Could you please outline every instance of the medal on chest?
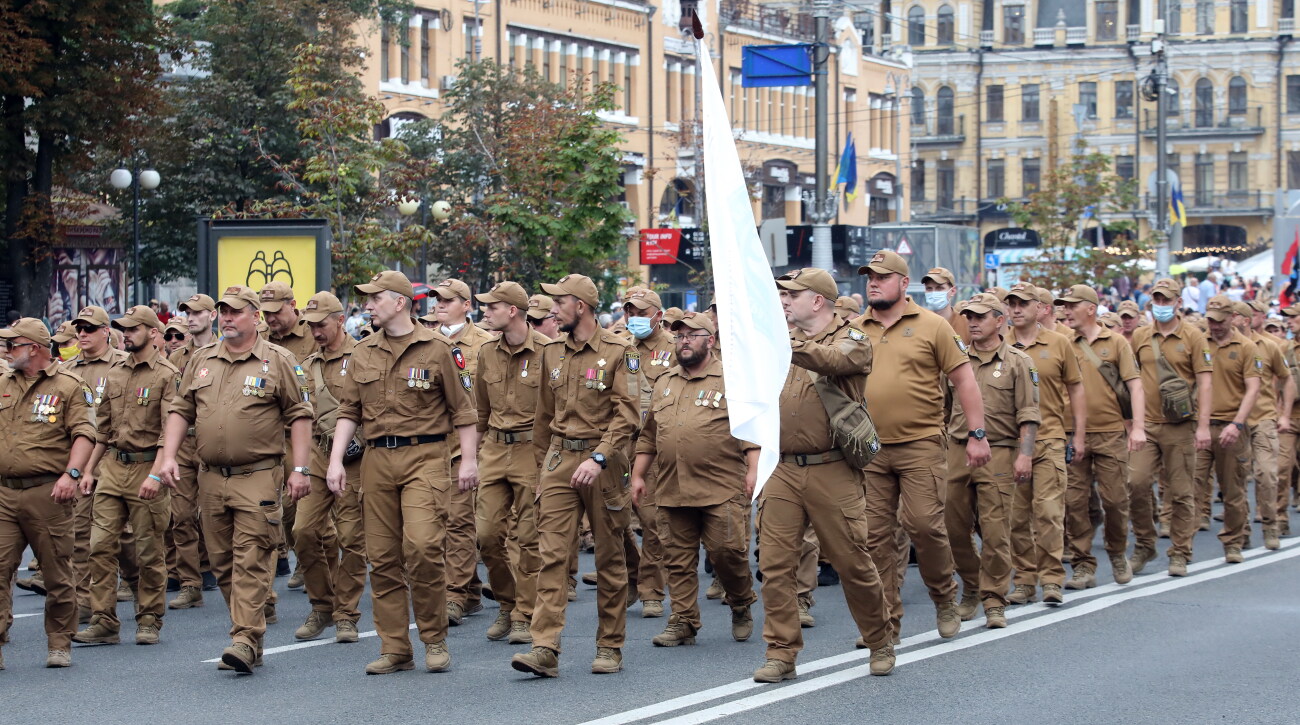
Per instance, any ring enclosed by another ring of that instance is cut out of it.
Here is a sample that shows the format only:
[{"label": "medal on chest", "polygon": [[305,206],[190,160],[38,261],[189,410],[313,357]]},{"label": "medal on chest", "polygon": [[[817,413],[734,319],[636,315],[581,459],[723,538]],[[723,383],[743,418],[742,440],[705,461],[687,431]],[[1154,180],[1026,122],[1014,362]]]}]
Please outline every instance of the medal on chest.
[{"label": "medal on chest", "polygon": [[38,395],[34,401],[32,415],[32,422],[44,422],[53,423],[57,422],[57,407],[60,401],[60,396],[54,395]]},{"label": "medal on chest", "polygon": [[266,392],[265,387],[267,379],[254,376],[247,376],[244,382],[242,393],[244,396],[265,397]]},{"label": "medal on chest", "polygon": [[992,377],[996,378],[1000,378],[1002,374],[1003,361],[999,360],[997,364],[995,369],[992,374]]},{"label": "medal on chest", "polygon": [[95,388],[94,405],[99,406],[103,401],[103,397],[106,387],[106,377],[99,377]]},{"label": "medal on chest", "polygon": [[586,382],[585,384],[586,388],[591,389],[605,390],[607,386],[605,382],[607,371],[588,368],[585,373]]},{"label": "medal on chest", "polygon": [[146,406],[151,394],[151,388],[142,387],[137,389],[136,396],[136,402],[138,406]]},{"label": "medal on chest", "polygon": [[340,372],[340,376],[347,376],[348,367],[350,362],[350,357],[345,357],[342,362],[342,364]]},{"label": "medal on chest", "polygon": [[529,361],[525,359],[521,363],[521,369],[520,378],[527,378],[529,375]]},{"label": "medal on chest", "polygon": [[431,384],[429,378],[429,370],[416,368],[408,368],[407,385],[410,388],[431,389]]}]

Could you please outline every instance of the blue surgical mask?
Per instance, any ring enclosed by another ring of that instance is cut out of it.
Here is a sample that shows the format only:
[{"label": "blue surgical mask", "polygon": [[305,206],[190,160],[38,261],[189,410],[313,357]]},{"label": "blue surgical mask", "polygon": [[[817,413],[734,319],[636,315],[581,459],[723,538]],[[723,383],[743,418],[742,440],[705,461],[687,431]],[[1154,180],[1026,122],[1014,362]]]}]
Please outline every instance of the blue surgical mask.
[{"label": "blue surgical mask", "polygon": [[627,328],[633,335],[638,340],[647,338],[652,332],[651,319],[646,317],[630,317],[627,321]]},{"label": "blue surgical mask", "polygon": [[1175,306],[1171,305],[1166,306],[1153,304],[1151,309],[1154,319],[1159,322],[1167,322],[1172,320],[1175,315]]},{"label": "blue surgical mask", "polygon": [[938,311],[943,309],[948,306],[949,297],[947,290],[941,291],[926,291],[924,294],[926,308],[932,311]]}]

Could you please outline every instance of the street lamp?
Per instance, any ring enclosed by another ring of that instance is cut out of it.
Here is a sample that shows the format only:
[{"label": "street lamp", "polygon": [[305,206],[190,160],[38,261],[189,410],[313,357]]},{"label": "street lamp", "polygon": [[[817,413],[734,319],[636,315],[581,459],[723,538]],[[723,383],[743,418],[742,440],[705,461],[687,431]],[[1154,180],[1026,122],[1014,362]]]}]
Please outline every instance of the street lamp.
[{"label": "street lamp", "polygon": [[162,180],[158,172],[152,169],[140,170],[138,164],[134,164],[133,169],[119,168],[112,172],[109,179],[112,186],[120,190],[131,188],[133,197],[133,252],[132,305],[139,305],[142,297],[140,287],[141,278],[140,267],[140,225],[139,221],[140,205],[140,189],[153,190],[158,188]]},{"label": "street lamp", "polygon": [[[421,226],[427,228],[427,219],[425,214],[431,215],[436,221],[444,221],[450,216],[451,206],[449,202],[440,200],[427,207],[421,199],[401,198],[396,206],[400,215],[404,217],[410,217],[418,211],[422,212]],[[418,281],[427,284],[427,270],[428,266],[427,249],[427,242],[422,239]]]}]

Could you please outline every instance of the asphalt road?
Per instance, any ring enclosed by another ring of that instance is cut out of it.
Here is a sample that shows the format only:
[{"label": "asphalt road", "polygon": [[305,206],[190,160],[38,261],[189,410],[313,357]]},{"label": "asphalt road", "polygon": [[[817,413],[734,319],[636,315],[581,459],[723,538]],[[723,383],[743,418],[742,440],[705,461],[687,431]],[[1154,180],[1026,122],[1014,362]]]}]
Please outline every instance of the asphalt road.
[{"label": "asphalt road", "polygon": [[[482,634],[495,616],[495,604],[451,630],[452,672],[435,674],[417,671],[367,677],[361,670],[379,651],[373,633],[356,644],[295,643],[292,632],[310,610],[305,595],[286,590],[280,578],[280,621],[267,632],[265,666],[250,678],[216,671],[214,661],[228,641],[226,612],[217,592],[207,592],[207,607],[167,614],[160,646],[76,646],[69,670],[46,670],[40,597],[16,591],[15,621],[0,678],[0,724],[72,722],[91,717],[96,724],[155,722],[214,723],[511,722],[574,723],[590,722],[887,723],[1207,723],[1211,722],[1296,723],[1293,684],[1300,641],[1300,538],[1284,539],[1281,552],[1249,549],[1246,564],[1225,565],[1214,532],[1199,533],[1189,578],[1165,577],[1163,556],[1126,587],[1112,584],[1104,555],[1097,589],[1068,593],[1065,606],[1051,610],[1040,604],[1011,608],[1007,630],[986,630],[981,617],[966,623],[955,640],[941,641],[933,629],[933,609],[913,568],[904,589],[904,639],[894,675],[879,679],[866,676],[866,652],[853,649],[855,634],[838,586],[818,589],[815,628],[804,630],[806,647],[799,659],[799,679],[776,686],[754,684],[748,676],[764,659],[760,633],[744,644],[730,640],[728,609],[713,602],[702,603],[705,621],[696,647],[656,648],[649,643],[667,619],[642,619],[639,605],[630,611],[624,673],[602,676],[587,673],[594,652],[595,590],[579,584],[580,600],[570,605],[559,679],[546,681],[516,673],[507,662],[522,647],[487,641]],[[368,596],[363,602],[362,632],[370,630]],[[581,570],[592,570],[592,556],[582,555]],[[119,608],[129,622],[128,603]]]}]

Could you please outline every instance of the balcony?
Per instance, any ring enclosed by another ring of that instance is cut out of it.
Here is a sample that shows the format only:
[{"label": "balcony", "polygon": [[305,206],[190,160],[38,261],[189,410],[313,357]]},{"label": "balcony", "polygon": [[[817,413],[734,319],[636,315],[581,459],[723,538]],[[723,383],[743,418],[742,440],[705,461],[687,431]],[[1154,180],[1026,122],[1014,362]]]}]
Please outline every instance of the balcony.
[{"label": "balcony", "polygon": [[1033,42],[1034,46],[1053,46],[1055,43],[1055,28],[1035,28],[1033,31]]},{"label": "balcony", "polygon": [[1289,37],[1293,35],[1294,27],[1294,18],[1279,18],[1278,24],[1279,34],[1281,36]]},{"label": "balcony", "polygon": [[720,18],[725,26],[749,30],[799,41],[812,42],[815,38],[815,20],[811,14],[783,7],[770,7],[758,2],[747,0],[722,0],[720,7]]},{"label": "balcony", "polygon": [[1134,24],[1130,24],[1126,26],[1126,41],[1129,43],[1136,43],[1140,41],[1140,25]]},{"label": "balcony", "polygon": [[1068,27],[1066,30],[1066,41],[1067,45],[1085,45],[1087,38],[1087,29],[1084,25],[1077,27]]},{"label": "balcony", "polygon": [[[1183,138],[1228,137],[1258,136],[1264,133],[1262,122],[1263,106],[1251,106],[1232,113],[1225,109],[1206,109],[1168,114],[1166,123],[1167,137],[1171,139]],[[1153,109],[1145,109],[1143,115],[1143,137],[1156,137],[1157,115]]]},{"label": "balcony", "polygon": [[992,48],[994,43],[994,32],[991,30],[981,30],[979,40],[981,48]]},{"label": "balcony", "polygon": [[911,216],[913,221],[950,222],[962,223],[975,221],[977,217],[978,201],[974,199],[956,199],[920,200],[912,199],[911,204]]},{"label": "balcony", "polygon": [[911,130],[911,142],[918,146],[935,146],[960,144],[965,141],[964,120],[964,114],[954,117],[949,116],[943,117],[927,116],[924,124],[913,123]]},{"label": "balcony", "polygon": [[[1193,190],[1189,178],[1182,190],[1188,217],[1261,216],[1272,216],[1274,211],[1272,194],[1262,191],[1240,191],[1218,192],[1211,190]],[[1140,212],[1156,214],[1155,196],[1143,195],[1139,200]]]}]

